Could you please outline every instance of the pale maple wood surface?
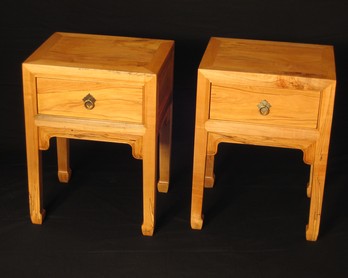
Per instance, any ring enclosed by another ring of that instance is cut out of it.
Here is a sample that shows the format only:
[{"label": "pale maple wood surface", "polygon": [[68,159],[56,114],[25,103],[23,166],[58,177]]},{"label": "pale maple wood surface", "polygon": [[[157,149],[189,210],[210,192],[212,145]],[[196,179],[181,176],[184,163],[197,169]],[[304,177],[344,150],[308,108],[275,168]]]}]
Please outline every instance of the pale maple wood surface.
[{"label": "pale maple wood surface", "polygon": [[[142,231],[144,235],[152,235],[155,227],[156,185],[161,192],[168,192],[170,169],[173,73],[174,41],[165,40],[66,33],[55,33],[32,54],[23,64],[23,82],[27,152],[28,183],[31,221],[36,224],[41,224],[45,216],[43,205],[43,191],[41,159],[41,151],[50,148],[50,138],[57,137],[58,178],[62,182],[68,182],[71,175],[69,160],[69,138],[130,144],[134,158],[143,159],[143,218]],[[88,109],[83,99],[90,94],[94,99],[93,107]],[[156,149],[159,149],[159,163]],[[156,175],[159,166],[159,177]]]},{"label": "pale maple wood surface", "polygon": [[[214,179],[214,157],[221,142],[301,149],[304,154],[304,163],[311,165],[310,179],[307,189],[307,195],[311,198],[309,218],[306,233],[307,240],[315,241],[318,237],[325,181],[336,81],[333,46],[221,38],[211,38],[200,64],[198,71],[193,174],[191,216],[191,225],[193,229],[201,229],[203,224],[202,212],[204,187],[213,187]],[[264,100],[270,103],[269,114],[262,116],[257,105]]]}]

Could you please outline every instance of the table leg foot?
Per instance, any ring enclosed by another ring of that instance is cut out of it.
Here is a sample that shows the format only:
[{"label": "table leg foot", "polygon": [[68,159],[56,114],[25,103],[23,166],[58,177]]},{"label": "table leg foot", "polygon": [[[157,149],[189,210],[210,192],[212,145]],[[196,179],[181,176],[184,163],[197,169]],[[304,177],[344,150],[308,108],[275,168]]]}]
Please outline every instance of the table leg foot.
[{"label": "table leg foot", "polygon": [[215,179],[214,168],[214,155],[207,155],[206,158],[205,174],[204,187],[207,188],[213,188],[214,186]]},{"label": "table leg foot", "polygon": [[207,188],[213,188],[214,186],[215,179],[215,175],[214,174],[211,176],[205,176],[204,187]]},{"label": "table leg foot", "polygon": [[70,168],[68,171],[58,171],[58,178],[61,183],[68,183],[71,177],[72,170],[71,172]]},{"label": "table leg foot", "polygon": [[318,237],[318,231],[319,233],[318,229],[317,231],[313,229],[310,229],[308,224],[306,227],[306,240],[311,241],[316,241]]},{"label": "table leg foot", "polygon": [[154,227],[155,226],[151,225],[142,224],[141,228],[142,230],[142,234],[145,236],[153,236],[154,231]]},{"label": "table leg foot", "polygon": [[41,225],[43,222],[46,215],[46,211],[43,209],[42,208],[41,212],[31,212],[30,218],[31,216],[31,221],[34,225],[35,224]]},{"label": "table leg foot", "polygon": [[65,138],[58,137],[56,138],[57,142],[57,149],[58,169],[58,177],[59,181],[63,183],[67,183],[70,179],[71,175],[71,171],[69,159],[70,148],[69,145],[69,139]]},{"label": "table leg foot", "polygon": [[191,228],[197,230],[201,230],[203,226],[203,217],[204,219],[203,215],[199,216],[191,216]]},{"label": "table leg foot", "polygon": [[167,193],[169,188],[169,182],[167,181],[159,181],[157,185],[157,188],[159,192],[163,193]]}]

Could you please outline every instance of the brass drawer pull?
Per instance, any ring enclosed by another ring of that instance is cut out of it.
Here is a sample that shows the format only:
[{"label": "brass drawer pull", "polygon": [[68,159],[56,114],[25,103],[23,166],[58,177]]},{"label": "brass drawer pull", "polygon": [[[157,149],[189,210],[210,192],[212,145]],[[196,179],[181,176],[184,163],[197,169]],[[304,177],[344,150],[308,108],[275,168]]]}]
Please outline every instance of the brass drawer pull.
[{"label": "brass drawer pull", "polygon": [[83,99],[85,108],[89,110],[91,110],[95,107],[95,103],[96,99],[90,94],[86,95]]},{"label": "brass drawer pull", "polygon": [[262,100],[257,106],[259,109],[260,114],[264,116],[268,115],[269,114],[271,105],[270,104],[267,100]]}]

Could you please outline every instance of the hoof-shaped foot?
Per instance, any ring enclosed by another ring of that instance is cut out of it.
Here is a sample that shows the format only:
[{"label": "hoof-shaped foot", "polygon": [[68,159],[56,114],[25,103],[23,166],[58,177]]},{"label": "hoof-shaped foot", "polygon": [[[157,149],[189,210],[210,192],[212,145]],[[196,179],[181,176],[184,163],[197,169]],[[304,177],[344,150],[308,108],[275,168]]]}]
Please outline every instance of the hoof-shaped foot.
[{"label": "hoof-shaped foot", "polygon": [[71,172],[70,168],[68,171],[58,171],[58,178],[61,183],[68,183],[71,177],[72,170]]},{"label": "hoof-shaped foot", "polygon": [[191,216],[191,228],[197,230],[201,230],[203,226],[203,215],[201,216]]},{"label": "hoof-shaped foot", "polygon": [[215,179],[215,175],[211,176],[207,176],[205,177],[204,186],[206,188],[213,188],[214,186]]},{"label": "hoof-shaped foot", "polygon": [[163,193],[167,193],[169,188],[169,182],[167,181],[159,181],[157,185],[157,188],[159,192]]},{"label": "hoof-shaped foot", "polygon": [[41,225],[42,224],[44,220],[46,215],[46,211],[44,209],[40,212],[32,212],[30,216],[31,220],[32,223],[35,224]]},{"label": "hoof-shaped foot", "polygon": [[316,241],[318,237],[318,232],[316,232],[312,229],[309,228],[309,225],[306,225],[306,240],[309,241]]},{"label": "hoof-shaped foot", "polygon": [[142,230],[142,234],[145,236],[153,236],[154,231],[154,227],[149,225],[142,224],[141,228]]}]

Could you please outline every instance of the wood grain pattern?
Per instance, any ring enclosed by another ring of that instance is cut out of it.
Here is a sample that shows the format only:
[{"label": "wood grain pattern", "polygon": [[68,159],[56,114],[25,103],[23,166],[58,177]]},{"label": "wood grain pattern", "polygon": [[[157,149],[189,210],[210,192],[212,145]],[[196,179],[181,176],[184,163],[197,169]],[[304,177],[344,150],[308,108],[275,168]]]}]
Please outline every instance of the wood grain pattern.
[{"label": "wood grain pattern", "polygon": [[332,46],[296,43],[276,42],[257,40],[218,38],[213,37],[210,41],[209,45],[205,54],[201,61],[200,68],[218,70],[222,70],[230,72],[234,72],[255,73],[269,75],[286,76],[295,76],[307,78],[326,79],[333,80],[336,78],[335,71],[335,66],[332,62],[334,55],[332,50]]},{"label": "wood grain pattern", "polygon": [[43,65],[58,66],[63,68],[68,67],[73,67],[74,69],[85,68],[93,70],[124,71],[123,72],[138,74],[150,74],[157,73],[162,65],[163,59],[168,53],[172,47],[173,41],[166,40],[113,36],[57,32],[50,37],[43,45],[26,60],[26,62]]},{"label": "wood grain pattern", "polygon": [[[333,46],[328,46],[292,43],[219,38],[211,38],[199,67],[198,73],[193,175],[192,190],[191,223],[192,228],[201,229],[203,224],[202,209],[204,185],[213,188],[214,176],[214,157],[221,142],[301,149],[304,153],[303,161],[311,166],[310,179],[307,188],[307,195],[311,198],[309,218],[306,233],[307,240],[314,241],[318,238],[325,181],[336,81]],[[271,104],[270,113],[265,116],[259,113],[257,105],[261,100],[266,100]]]},{"label": "wood grain pattern", "polygon": [[[255,88],[246,88],[241,86],[223,87],[212,85],[211,92],[210,118],[219,120],[238,121],[271,125],[278,125],[295,126],[307,128],[316,128],[319,106],[320,96],[320,92],[316,91],[307,91],[283,89]],[[267,100],[271,105],[270,112],[267,116],[261,115],[257,106],[262,100]]]},{"label": "wood grain pattern", "polygon": [[[58,167],[58,177],[61,182],[68,182],[71,172],[69,161],[69,139],[80,139],[129,144],[132,148],[133,157],[143,160],[143,218],[142,231],[144,235],[152,235],[155,227],[156,185],[161,192],[167,192],[169,184],[171,141],[174,41],[165,40],[66,33],[55,33],[23,63],[23,89],[25,112],[29,198],[31,221],[36,224],[42,224],[45,213],[43,209],[41,151],[49,149],[51,137],[57,137]],[[95,98],[94,109],[86,109],[83,99],[89,93]],[[157,174],[159,164],[160,171],[159,185]],[[158,163],[157,149],[160,151]]]},{"label": "wood grain pattern", "polygon": [[[101,119],[139,123],[143,122],[143,88],[139,85],[134,87],[134,83],[127,84],[121,83],[121,84],[109,82],[95,82],[74,80],[39,78],[37,80],[38,106],[38,114],[60,115],[72,117],[77,117]],[[95,107],[91,110],[87,110],[84,105],[83,98],[90,93],[96,100]]]}]

